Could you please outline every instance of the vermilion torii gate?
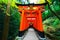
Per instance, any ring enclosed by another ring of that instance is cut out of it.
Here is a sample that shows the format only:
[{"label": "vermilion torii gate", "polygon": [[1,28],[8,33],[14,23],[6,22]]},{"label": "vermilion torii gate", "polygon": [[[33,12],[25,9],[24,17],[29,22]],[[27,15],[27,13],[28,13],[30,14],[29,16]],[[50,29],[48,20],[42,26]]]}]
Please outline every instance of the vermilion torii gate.
[{"label": "vermilion torii gate", "polygon": [[20,30],[19,28],[20,34],[19,33],[20,37],[23,36],[24,32],[29,28],[33,28],[38,32],[39,36],[42,36],[40,37],[45,38],[44,33],[42,21],[42,13],[44,10],[44,5],[39,6],[41,5],[35,5],[29,4],[31,5],[18,5],[18,9],[20,13],[21,17],[20,26]]}]

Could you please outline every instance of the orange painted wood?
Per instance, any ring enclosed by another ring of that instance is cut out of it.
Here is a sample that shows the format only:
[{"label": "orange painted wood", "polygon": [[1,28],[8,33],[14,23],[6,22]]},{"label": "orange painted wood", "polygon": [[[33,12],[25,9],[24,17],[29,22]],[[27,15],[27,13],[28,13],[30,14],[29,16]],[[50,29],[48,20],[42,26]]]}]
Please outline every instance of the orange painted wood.
[{"label": "orange painted wood", "polygon": [[19,8],[22,8],[24,9],[22,10],[19,9],[19,12],[21,12],[21,16],[20,29],[18,30],[23,31],[29,28],[29,24],[32,23],[34,28],[39,31],[43,32],[44,30],[43,31],[42,19],[42,8],[44,7],[38,6],[34,6],[37,8],[32,10],[26,8],[29,8],[27,6],[23,7],[25,6],[21,7],[19,5]]}]

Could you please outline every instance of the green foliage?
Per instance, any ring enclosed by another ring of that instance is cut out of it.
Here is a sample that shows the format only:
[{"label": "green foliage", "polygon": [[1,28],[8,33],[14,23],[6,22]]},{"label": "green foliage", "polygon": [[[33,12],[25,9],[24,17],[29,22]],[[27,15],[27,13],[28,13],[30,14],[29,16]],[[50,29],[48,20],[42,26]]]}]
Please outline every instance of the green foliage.
[{"label": "green foliage", "polygon": [[50,6],[53,11],[55,12],[59,12],[60,10],[60,2],[56,1],[55,0],[51,6]]},{"label": "green foliage", "polygon": [[[6,39],[10,40],[13,40],[17,35],[19,30],[20,20],[20,13],[19,13],[17,8],[11,6],[10,9],[10,15],[11,13],[10,17],[9,28],[8,38]],[[0,40],[1,40],[3,30],[4,26],[5,17],[6,13],[6,6],[8,6],[4,3],[1,3],[0,6]]]},{"label": "green foliage", "polygon": [[[60,1],[59,0],[50,0],[52,2],[52,4],[49,4],[50,5],[50,8],[48,8],[48,5],[45,6],[45,12],[43,12],[43,16],[42,17],[43,17],[43,20],[47,19],[47,18],[54,16],[54,13],[52,13],[52,11],[55,12],[57,14],[57,16],[59,16],[60,17]],[[50,9],[52,9],[50,10]],[[53,10],[51,11],[51,10]]]},{"label": "green foliage", "polygon": [[54,38],[51,39],[60,40],[60,28],[56,28],[56,31],[55,32],[51,32],[49,33],[53,34]]},{"label": "green foliage", "polygon": [[20,15],[17,9],[12,7],[10,8],[11,12],[11,16],[10,21],[9,25],[10,23],[9,32],[8,40],[12,40],[13,37],[14,39],[17,35],[19,30],[20,20]]},{"label": "green foliage", "polygon": [[51,11],[49,10],[45,10],[47,11],[43,12],[42,17],[43,17],[43,21],[50,17],[53,17],[53,15]]},{"label": "green foliage", "polygon": [[[60,20],[54,16],[54,17],[50,17],[44,21],[43,21],[43,24],[45,24],[44,29],[45,30],[45,34],[47,32],[48,35],[50,35],[49,37],[51,40],[60,40]],[[53,35],[53,37],[50,34],[52,34]],[[51,39],[50,36],[52,37]],[[50,28],[48,29],[48,27]],[[48,34],[49,32],[50,34]],[[49,31],[49,30],[51,30]]]},{"label": "green foliage", "polygon": [[3,3],[7,4],[8,2],[8,0],[0,0],[0,3]]}]

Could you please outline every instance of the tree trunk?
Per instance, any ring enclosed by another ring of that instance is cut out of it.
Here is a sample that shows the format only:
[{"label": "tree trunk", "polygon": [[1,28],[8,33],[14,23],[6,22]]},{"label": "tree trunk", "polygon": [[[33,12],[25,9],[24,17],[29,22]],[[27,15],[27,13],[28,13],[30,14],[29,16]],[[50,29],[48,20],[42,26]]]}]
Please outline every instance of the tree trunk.
[{"label": "tree trunk", "polygon": [[9,27],[10,15],[10,0],[8,0],[7,8],[5,16],[4,25],[3,32],[2,36],[3,34],[2,39],[3,40],[7,40],[8,36]]}]

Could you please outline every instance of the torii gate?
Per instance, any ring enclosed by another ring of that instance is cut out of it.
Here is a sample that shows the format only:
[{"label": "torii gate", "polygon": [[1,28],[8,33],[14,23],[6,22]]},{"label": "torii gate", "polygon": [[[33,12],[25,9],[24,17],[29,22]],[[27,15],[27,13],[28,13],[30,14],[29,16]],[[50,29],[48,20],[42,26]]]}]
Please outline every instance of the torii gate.
[{"label": "torii gate", "polygon": [[20,29],[19,30],[20,32],[24,32],[26,30],[30,27],[32,26],[30,25],[34,25],[32,27],[39,32],[43,34],[42,37],[44,34],[44,33],[42,21],[42,13],[44,10],[44,5],[39,6],[41,5],[31,5],[25,6],[27,5],[23,6],[24,5],[18,5],[18,9],[21,14]]}]

